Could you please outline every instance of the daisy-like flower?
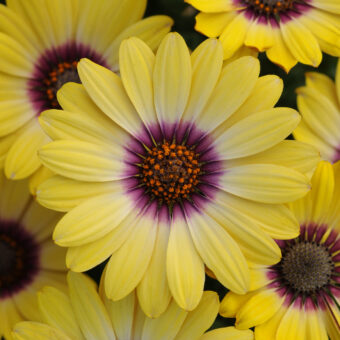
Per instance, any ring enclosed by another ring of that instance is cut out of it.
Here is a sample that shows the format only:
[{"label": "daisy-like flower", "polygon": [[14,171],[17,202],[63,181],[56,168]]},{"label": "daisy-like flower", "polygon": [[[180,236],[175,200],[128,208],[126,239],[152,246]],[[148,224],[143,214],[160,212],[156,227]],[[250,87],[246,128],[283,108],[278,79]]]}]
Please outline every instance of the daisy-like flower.
[{"label": "daisy-like flower", "polygon": [[15,182],[7,180],[4,175],[0,173],[0,338],[4,337],[7,340],[13,339],[10,334],[15,323],[22,320],[39,320],[40,316],[36,296],[37,291],[47,284],[55,284],[62,289],[66,289],[65,280],[66,275],[65,258],[65,250],[55,245],[50,238],[56,223],[60,217],[60,213],[49,210],[39,205],[30,194],[27,181],[21,181]]},{"label": "daisy-like flower", "polygon": [[213,323],[218,313],[219,305],[219,299],[215,292],[208,291],[204,292],[202,299],[196,309],[191,312],[184,311],[172,301],[165,313],[160,318],[154,319],[146,317],[138,304],[135,292],[131,293],[121,301],[113,302],[106,298],[101,288],[98,295],[96,284],[84,274],[69,272],[67,278],[69,290],[65,293],[53,287],[46,287],[38,294],[39,306],[44,323],[32,322],[24,322],[16,324],[13,333],[14,340],[64,340],[75,339],[98,340],[187,340],[219,340],[223,339],[240,340],[253,340],[253,332],[249,330],[238,330],[233,327],[220,328],[203,334]]},{"label": "daisy-like flower", "polygon": [[86,57],[114,71],[118,71],[118,48],[122,40],[130,36],[137,36],[146,41],[152,49],[156,48],[161,40],[171,27],[172,19],[165,16],[156,16],[141,20],[146,6],[146,0],[124,0],[120,1],[104,0],[97,1],[89,0],[7,0],[7,6],[0,5],[0,44],[1,48],[0,63],[0,167],[4,166],[6,177],[13,179],[23,179],[35,173],[31,183],[32,189],[49,173],[43,169],[37,155],[37,150],[49,140],[40,127],[37,118],[44,109],[59,108],[56,96],[58,89],[68,81],[79,82],[77,71],[77,63],[81,58]]},{"label": "daisy-like flower", "polygon": [[59,175],[46,181],[37,192],[40,202],[47,207],[68,212],[56,227],[54,239],[58,245],[69,248],[67,255],[67,266],[75,271],[84,271],[95,266],[111,256],[105,278],[105,287],[108,297],[114,300],[124,298],[138,285],[137,292],[142,308],[148,316],[157,316],[165,310],[172,295],[182,308],[192,311],[197,305],[202,295],[205,276],[204,264],[211,269],[219,280],[230,289],[241,294],[248,290],[249,274],[246,258],[253,263],[274,264],[280,260],[280,249],[270,236],[287,239],[298,235],[298,225],[291,212],[281,204],[302,197],[309,189],[309,179],[302,173],[311,171],[318,163],[318,154],[312,147],[295,141],[282,141],[297,125],[300,119],[297,111],[287,108],[272,108],[282,92],[282,81],[274,76],[259,77],[259,61],[252,57],[244,57],[222,68],[223,51],[219,42],[214,39],[204,41],[191,55],[181,35],[173,32],[163,40],[155,57],[148,45],[135,37],[123,42],[120,49],[121,78],[109,70],[86,59],[80,61],[78,71],[83,85],[67,84],[58,92],[58,99],[64,110],[52,110],[44,112],[40,119],[43,128],[54,141],[41,149],[40,154],[43,164]]},{"label": "daisy-like flower", "polygon": [[312,190],[306,197],[290,204],[291,209],[300,222],[301,230],[300,236],[291,240],[277,241],[282,251],[282,260],[274,266],[259,266],[252,269],[252,276],[251,291],[243,296],[228,292],[221,305],[221,315],[228,317],[236,317],[236,328],[243,329],[255,326],[255,339],[260,340],[283,340],[290,339],[313,340],[327,340],[329,335],[331,340],[340,339],[340,254],[340,161],[333,166],[325,161],[321,161],[312,179]]},{"label": "daisy-like flower", "polygon": [[322,51],[334,56],[340,56],[340,46],[339,42],[340,30],[340,2],[336,0],[184,0],[201,11],[196,17],[196,29],[209,37],[218,37],[224,47],[224,59],[229,58],[240,49],[249,48],[254,48],[261,52],[265,51],[269,59],[274,63],[279,65],[287,72],[298,62],[316,67],[322,60]]},{"label": "daisy-like flower", "polygon": [[335,83],[327,76],[320,73],[312,72],[306,74],[306,86],[297,89],[297,104],[303,118],[301,122],[294,132],[294,137],[298,140],[313,145],[320,151],[322,158],[334,163],[340,159],[340,137],[339,133],[340,127],[340,60],[338,64]]}]

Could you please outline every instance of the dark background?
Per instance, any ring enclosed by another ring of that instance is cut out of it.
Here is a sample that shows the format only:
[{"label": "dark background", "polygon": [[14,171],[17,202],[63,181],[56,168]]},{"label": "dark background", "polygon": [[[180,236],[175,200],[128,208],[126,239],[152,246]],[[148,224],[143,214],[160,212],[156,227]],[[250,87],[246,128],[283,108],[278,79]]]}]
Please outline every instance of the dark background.
[{"label": "dark background", "polygon": [[[270,74],[275,74],[279,76],[284,80],[285,86],[283,94],[278,104],[280,106],[286,106],[296,108],[296,102],[295,89],[304,84],[304,74],[308,71],[318,71],[329,75],[334,79],[335,70],[337,59],[324,54],[323,61],[318,69],[299,64],[292,69],[288,75],[281,69],[277,66],[273,64],[266,58],[265,54],[260,54],[261,68],[261,75]],[[185,39],[190,48],[193,49],[206,38],[194,30],[195,18],[197,11],[190,6],[184,3],[184,0],[149,0],[146,15],[147,16],[158,14],[164,14],[168,15],[174,19],[175,23],[173,30],[179,32]],[[221,285],[217,281],[207,278],[206,283],[206,289],[217,291],[222,299],[227,290]],[[228,320],[219,316],[212,328],[221,327],[233,324],[233,319]],[[98,282],[104,265],[104,263],[88,273]],[[5,0],[0,0],[0,3],[5,3]]]}]

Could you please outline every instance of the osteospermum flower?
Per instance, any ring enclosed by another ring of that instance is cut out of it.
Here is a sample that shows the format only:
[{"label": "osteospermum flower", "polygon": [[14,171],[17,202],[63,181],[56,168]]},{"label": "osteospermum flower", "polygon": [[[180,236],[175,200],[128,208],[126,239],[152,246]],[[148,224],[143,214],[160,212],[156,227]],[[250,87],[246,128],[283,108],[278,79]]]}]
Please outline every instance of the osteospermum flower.
[{"label": "osteospermum flower", "polygon": [[52,243],[51,234],[60,214],[42,207],[35,202],[29,192],[27,181],[14,182],[6,179],[4,175],[0,173],[0,338],[4,337],[7,340],[13,339],[10,334],[15,323],[21,320],[38,320],[40,316],[35,293],[47,284],[54,284],[61,288],[65,288],[65,250]]},{"label": "osteospermum flower", "polygon": [[117,302],[113,302],[107,299],[102,289],[98,295],[96,284],[84,274],[69,272],[67,277],[69,290],[65,293],[53,287],[45,287],[38,295],[38,300],[43,322],[23,322],[16,325],[13,332],[14,340],[55,340],[84,339],[89,340],[93,339],[108,340],[134,340],[138,339],[145,340],[218,340],[222,339],[243,340],[253,340],[253,332],[249,330],[237,330],[233,327],[220,328],[203,334],[213,323],[218,313],[219,301],[217,294],[211,291],[204,292],[202,299],[196,309],[191,312],[183,311],[174,301],[170,304],[165,313],[158,319],[147,318],[138,304],[135,292],[130,293],[127,297]]},{"label": "osteospermum flower", "polygon": [[333,162],[340,160],[340,137],[339,133],[340,125],[340,61],[337,68],[335,84],[329,77],[320,73],[312,72],[306,74],[306,86],[297,89],[297,104],[303,118],[301,122],[294,132],[294,137],[298,140],[315,146],[320,152],[323,159]]},{"label": "osteospermum flower", "polygon": [[322,51],[334,56],[340,56],[339,36],[340,32],[340,4],[338,0],[184,0],[201,11],[196,18],[196,29],[209,37],[218,37],[224,47],[224,57],[227,59],[240,49],[249,48],[255,48],[261,52],[265,51],[270,60],[284,68],[287,72],[298,62],[318,67],[322,59]]},{"label": "osteospermum flower", "polygon": [[205,276],[204,265],[210,268],[221,282],[230,289],[243,294],[248,290],[249,274],[246,259],[255,263],[273,264],[280,260],[280,250],[270,236],[289,238],[298,235],[298,226],[290,211],[280,203],[293,200],[306,194],[309,189],[309,180],[302,172],[309,172],[316,164],[319,155],[312,147],[293,141],[282,141],[299,122],[298,112],[288,108],[272,108],[282,91],[281,81],[275,76],[259,77],[259,61],[251,57],[244,57],[222,68],[222,47],[216,39],[208,40],[198,47],[191,56],[182,37],[173,32],[164,39],[155,56],[147,45],[135,37],[123,42],[120,49],[121,78],[109,70],[86,59],[80,61],[78,71],[83,85],[67,84],[59,92],[59,101],[64,110],[49,110],[42,115],[40,121],[47,134],[55,141],[39,150],[43,164],[59,175],[45,182],[37,192],[40,202],[48,207],[69,212],[56,227],[54,238],[57,244],[68,248],[67,266],[75,271],[84,271],[95,266],[111,256],[105,278],[105,288],[109,299],[118,300],[126,296],[137,286],[137,293],[143,310],[150,316],[157,316],[165,310],[172,295],[182,308],[191,310],[196,307],[202,295]]},{"label": "osteospermum flower", "polygon": [[340,269],[340,213],[340,161],[333,166],[329,163],[324,161],[319,164],[312,180],[312,190],[307,196],[289,205],[300,222],[301,230],[300,236],[292,240],[278,241],[282,251],[282,257],[281,262],[273,266],[260,266],[252,270],[252,291],[242,296],[229,292],[221,303],[221,314],[228,317],[236,317],[236,328],[243,329],[255,326],[255,338],[259,340],[279,340],[290,339],[313,340],[327,340],[329,335],[331,340],[336,340],[340,338],[340,279],[339,275]]},{"label": "osteospermum flower", "polygon": [[32,180],[32,188],[43,178],[47,176],[47,171],[42,169],[36,151],[49,140],[41,129],[37,119],[43,110],[60,107],[55,96],[59,88],[68,81],[79,82],[76,66],[79,60],[84,57],[88,58],[114,71],[118,71],[118,48],[121,41],[130,36],[137,36],[144,40],[154,49],[158,46],[159,42],[170,29],[172,24],[172,19],[165,16],[156,16],[141,20],[146,6],[146,0],[125,0],[121,1],[103,0],[99,1],[87,0],[78,1],[74,0],[7,0],[7,6],[0,5],[0,43],[1,47],[0,62],[0,165],[4,166],[6,177],[13,179],[25,178],[40,170]]}]

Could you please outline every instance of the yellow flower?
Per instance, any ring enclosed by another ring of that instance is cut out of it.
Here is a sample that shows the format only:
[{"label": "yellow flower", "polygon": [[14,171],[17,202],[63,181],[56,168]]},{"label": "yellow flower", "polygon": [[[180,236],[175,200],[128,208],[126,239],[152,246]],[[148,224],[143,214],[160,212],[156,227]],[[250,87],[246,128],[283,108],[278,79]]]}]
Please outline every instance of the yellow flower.
[{"label": "yellow flower", "polygon": [[83,85],[68,83],[57,94],[63,110],[48,110],[39,118],[43,128],[54,141],[39,150],[42,163],[58,175],[44,182],[37,192],[40,202],[50,208],[68,212],[55,229],[54,239],[58,245],[69,248],[67,255],[67,266],[75,271],[86,271],[111,256],[105,278],[105,287],[108,297],[114,300],[122,299],[136,287],[141,306],[148,316],[158,316],[165,310],[172,295],[182,308],[190,311],[196,307],[203,293],[204,263],[227,288],[239,293],[245,293],[249,285],[249,273],[246,258],[253,263],[272,264],[280,260],[280,249],[271,237],[290,238],[298,235],[298,225],[291,212],[282,204],[302,197],[310,189],[309,180],[304,173],[310,172],[318,162],[318,154],[312,147],[295,141],[282,141],[297,125],[300,119],[297,111],[287,108],[273,108],[282,91],[282,81],[276,76],[259,77],[259,61],[252,57],[244,57],[222,68],[222,47],[216,39],[207,40],[196,49],[191,56],[183,38],[176,33],[170,33],[162,42],[155,56],[147,45],[137,38],[131,38],[123,42],[120,49],[121,78],[109,70],[86,59],[80,61],[78,71]]},{"label": "yellow flower", "polygon": [[20,181],[16,182],[8,181],[1,172],[0,177],[0,338],[4,337],[7,340],[11,340],[11,331],[15,323],[22,320],[40,320],[40,315],[36,296],[36,292],[46,285],[54,284],[62,289],[66,289],[65,280],[66,275],[65,256],[65,250],[55,245],[51,239],[53,229],[61,214],[42,207],[30,195],[27,181]]},{"label": "yellow flower", "polygon": [[137,36],[146,41],[152,49],[156,48],[161,40],[171,27],[172,19],[165,16],[154,16],[141,21],[146,5],[146,0],[124,0],[120,1],[106,0],[95,1],[91,0],[8,0],[6,6],[0,4],[0,146],[0,167],[4,167],[6,176],[11,179],[23,179],[35,173],[31,183],[32,191],[41,180],[50,174],[43,169],[37,155],[37,150],[49,140],[40,128],[37,118],[44,109],[60,108],[56,98],[56,93],[61,86],[68,81],[79,82],[79,77],[76,70],[77,63],[81,58],[85,57],[118,72],[118,48],[122,40],[130,36]]},{"label": "yellow flower", "polygon": [[322,158],[331,162],[335,162],[340,160],[340,136],[339,132],[340,124],[340,60],[338,64],[335,84],[328,76],[314,72],[306,73],[306,86],[297,89],[297,104],[303,118],[301,122],[294,132],[294,137],[298,140],[315,146],[321,153]]},{"label": "yellow flower", "polygon": [[334,56],[340,56],[340,2],[336,0],[184,0],[201,11],[196,18],[196,29],[209,37],[218,37],[224,48],[224,59],[229,58],[240,49],[249,48],[254,48],[261,52],[265,51],[269,59],[274,63],[279,65],[288,72],[298,62],[318,67],[322,59],[322,51]]},{"label": "yellow flower", "polygon": [[138,304],[135,292],[131,293],[122,300],[115,302],[108,300],[102,290],[98,294],[96,284],[83,274],[69,272],[68,277],[69,291],[65,293],[52,287],[45,287],[38,295],[39,305],[44,323],[32,322],[23,322],[16,325],[13,332],[14,340],[68,340],[72,339],[119,340],[208,340],[234,339],[239,340],[253,340],[253,332],[249,330],[236,330],[233,326],[214,330],[203,334],[213,323],[218,313],[219,305],[219,299],[215,292],[208,291],[204,292],[202,299],[194,311],[188,312],[181,309],[172,301],[165,313],[159,318],[155,319],[146,318]]},{"label": "yellow flower", "polygon": [[340,162],[333,165],[325,161],[320,162],[312,179],[312,190],[306,197],[290,204],[290,208],[299,221],[301,228],[301,235],[295,239],[284,241],[277,241],[282,250],[283,256],[281,261],[275,266],[253,266],[252,273],[251,291],[243,296],[232,293],[228,293],[222,302],[220,313],[227,317],[236,317],[236,328],[243,329],[255,326],[255,339],[260,340],[281,340],[294,339],[327,340],[329,335],[331,340],[340,340],[340,312],[339,308],[340,298],[340,252]]}]

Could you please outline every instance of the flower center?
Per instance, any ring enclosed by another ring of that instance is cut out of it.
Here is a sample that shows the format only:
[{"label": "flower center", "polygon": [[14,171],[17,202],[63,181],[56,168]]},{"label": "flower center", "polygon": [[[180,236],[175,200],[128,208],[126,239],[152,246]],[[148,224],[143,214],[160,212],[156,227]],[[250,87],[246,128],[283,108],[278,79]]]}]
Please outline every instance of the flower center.
[{"label": "flower center", "polygon": [[257,15],[271,15],[276,14],[280,12],[284,12],[293,9],[294,3],[298,1],[295,0],[243,0],[246,5]]},{"label": "flower center", "polygon": [[296,243],[286,248],[285,248],[281,262],[281,270],[284,278],[294,290],[306,293],[317,290],[328,284],[330,281],[334,265],[332,261],[332,258],[325,246],[312,242],[305,241]]},{"label": "flower center", "polygon": [[0,221],[0,299],[14,294],[32,281],[35,275],[39,270],[39,247],[34,240],[32,236],[14,222],[8,222]]},{"label": "flower center", "polygon": [[185,199],[189,199],[191,194],[196,191],[196,186],[199,182],[199,177],[201,170],[199,162],[199,154],[195,152],[193,147],[189,147],[172,143],[166,141],[158,144],[151,149],[148,149],[142,165],[140,177],[143,185],[147,187],[147,191],[150,195],[152,199],[156,199],[161,203],[165,203],[170,206]]},{"label": "flower center", "polygon": [[80,79],[77,71],[77,67],[78,61],[73,61],[72,63],[68,62],[62,62],[58,64],[56,68],[49,72],[45,79],[43,81],[45,88],[46,95],[50,101],[52,107],[58,108],[59,106],[56,95],[57,91],[67,82],[73,82],[80,83]]}]

